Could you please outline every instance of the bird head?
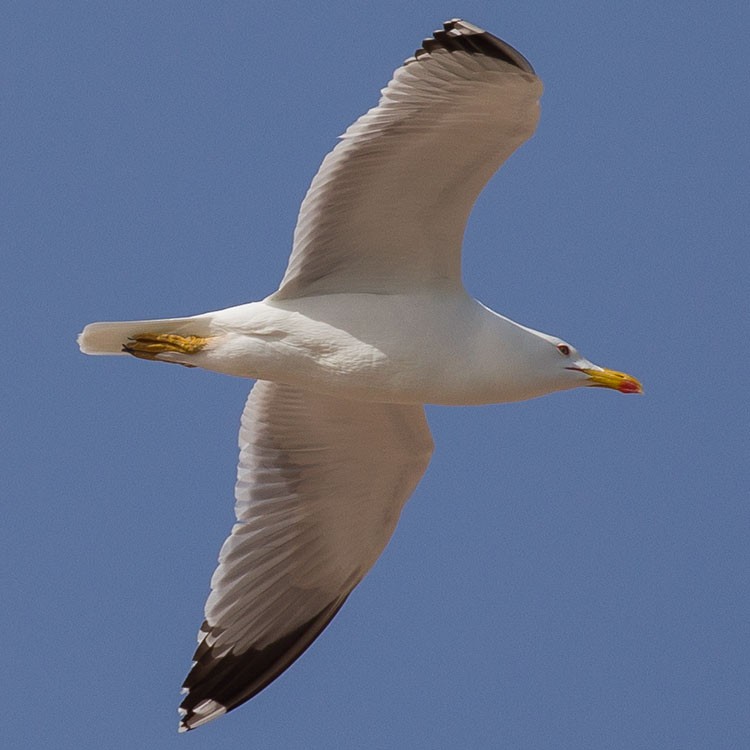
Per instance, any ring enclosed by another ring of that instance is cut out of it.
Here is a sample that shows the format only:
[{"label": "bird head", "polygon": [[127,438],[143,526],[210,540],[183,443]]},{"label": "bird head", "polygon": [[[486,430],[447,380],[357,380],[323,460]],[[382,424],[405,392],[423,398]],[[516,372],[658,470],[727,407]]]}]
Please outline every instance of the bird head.
[{"label": "bird head", "polygon": [[609,388],[625,394],[643,394],[642,384],[632,376],[618,371],[600,367],[581,356],[579,352],[571,345],[564,341],[550,337],[546,337],[556,350],[559,358],[559,368],[565,373],[563,377],[570,387],[588,386]]}]

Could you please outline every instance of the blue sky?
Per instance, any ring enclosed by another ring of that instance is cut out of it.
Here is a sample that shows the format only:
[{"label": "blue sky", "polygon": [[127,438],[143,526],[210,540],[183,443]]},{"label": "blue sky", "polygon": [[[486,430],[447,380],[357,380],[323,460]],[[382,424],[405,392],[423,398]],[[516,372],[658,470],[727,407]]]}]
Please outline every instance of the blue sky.
[{"label": "blue sky", "polygon": [[[750,744],[748,433],[748,123],[747,48],[750,8],[741,3],[384,2],[363,4],[336,1],[321,10],[304,2],[8,3],[0,31],[2,170],[3,423],[2,630],[5,642],[0,690],[5,746],[31,748],[457,748],[738,748]],[[539,130],[482,193],[467,231],[465,284],[481,301],[521,322],[568,339],[595,362],[641,377],[647,391],[643,399],[587,389],[514,405],[428,409],[437,452],[385,555],[321,638],[285,675],[250,703],[188,736],[176,735],[176,709],[219,546],[231,526],[237,427],[249,383],[200,371],[79,355],[74,337],[86,322],[192,314],[261,298],[275,289],[285,266],[298,205],[321,159],[350,122],[374,103],[393,69],[444,19],[461,15],[509,41],[531,60],[546,86]]]}]

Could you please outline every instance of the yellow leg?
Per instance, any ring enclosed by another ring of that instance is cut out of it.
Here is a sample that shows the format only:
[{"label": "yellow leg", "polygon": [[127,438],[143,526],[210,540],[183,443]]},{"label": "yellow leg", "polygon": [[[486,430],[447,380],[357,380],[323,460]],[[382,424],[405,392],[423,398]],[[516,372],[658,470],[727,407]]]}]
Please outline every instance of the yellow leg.
[{"label": "yellow leg", "polygon": [[[145,333],[129,337],[127,344],[123,346],[123,351],[139,358],[150,360],[158,360],[158,355],[164,353],[174,353],[193,354],[200,351],[206,346],[210,339],[206,337],[192,336],[182,336],[175,334],[159,334]],[[186,363],[177,363],[189,367],[194,366]]]}]

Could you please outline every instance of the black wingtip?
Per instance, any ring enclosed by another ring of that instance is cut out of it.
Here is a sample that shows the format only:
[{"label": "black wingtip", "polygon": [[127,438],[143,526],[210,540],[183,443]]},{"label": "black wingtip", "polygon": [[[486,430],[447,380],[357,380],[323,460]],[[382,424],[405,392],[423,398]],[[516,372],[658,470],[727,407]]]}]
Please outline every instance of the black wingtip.
[{"label": "black wingtip", "polygon": [[[259,649],[250,648],[240,653],[228,652],[216,657],[211,647],[205,645],[205,638],[196,651],[194,664],[183,685],[186,695],[179,708],[180,718],[179,731],[184,732],[195,728],[235,708],[253,697],[267,686],[296,661],[326,627],[343,605],[347,597],[343,596],[332,603],[317,615],[269,645]],[[213,634],[212,628],[205,622],[200,629],[206,635]]]},{"label": "black wingtip", "polygon": [[407,64],[417,61],[420,57],[440,49],[452,52],[460,51],[465,53],[482,55],[496,58],[515,66],[524,72],[535,75],[535,71],[530,63],[523,55],[508,44],[483,29],[461,19],[453,19],[443,24],[443,30],[434,31],[433,37],[423,40],[422,47],[415,52],[414,56],[406,61]]}]

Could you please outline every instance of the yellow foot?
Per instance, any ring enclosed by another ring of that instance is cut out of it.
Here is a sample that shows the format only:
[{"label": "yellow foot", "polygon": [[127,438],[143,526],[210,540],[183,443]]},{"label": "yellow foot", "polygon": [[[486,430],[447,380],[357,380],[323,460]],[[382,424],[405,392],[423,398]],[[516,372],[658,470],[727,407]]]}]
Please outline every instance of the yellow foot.
[{"label": "yellow foot", "polygon": [[[145,333],[129,337],[127,344],[123,346],[123,351],[139,358],[150,360],[158,360],[158,354],[169,353],[194,354],[202,350],[209,343],[209,338],[194,336],[182,336],[174,334],[157,334]],[[185,366],[194,367],[189,364],[179,362]]]}]

